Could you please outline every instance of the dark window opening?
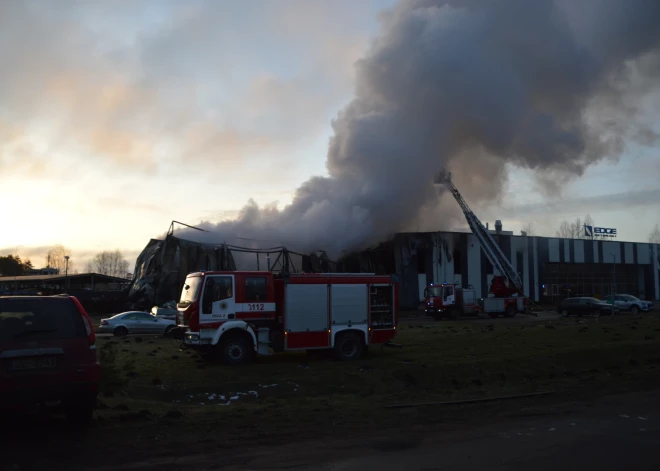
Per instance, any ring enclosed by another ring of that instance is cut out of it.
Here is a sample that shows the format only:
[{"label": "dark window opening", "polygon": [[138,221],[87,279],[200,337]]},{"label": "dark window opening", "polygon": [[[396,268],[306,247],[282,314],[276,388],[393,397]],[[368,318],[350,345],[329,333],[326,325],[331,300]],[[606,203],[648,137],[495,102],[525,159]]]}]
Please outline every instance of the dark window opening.
[{"label": "dark window opening", "polygon": [[453,273],[457,275],[461,275],[462,274],[461,267],[462,254],[460,250],[458,249],[454,249],[452,257],[453,257],[454,269]]},{"label": "dark window opening", "polygon": [[417,252],[417,270],[418,274],[425,274],[426,272],[426,257],[427,253],[426,249],[418,249]]}]

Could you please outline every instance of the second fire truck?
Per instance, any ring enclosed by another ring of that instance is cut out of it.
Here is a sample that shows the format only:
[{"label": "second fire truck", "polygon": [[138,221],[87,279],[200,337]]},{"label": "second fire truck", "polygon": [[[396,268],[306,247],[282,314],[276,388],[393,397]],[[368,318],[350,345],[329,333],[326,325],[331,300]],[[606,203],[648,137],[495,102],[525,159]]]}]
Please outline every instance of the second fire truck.
[{"label": "second fire truck", "polygon": [[177,331],[174,335],[182,339],[185,346],[196,349],[203,355],[217,357],[229,365],[249,362],[255,354],[268,355],[279,352],[302,350],[332,350],[338,360],[352,360],[360,358],[369,346],[388,343],[396,333],[398,302],[398,285],[390,277],[370,274],[277,274],[270,272],[237,271],[233,272],[196,272],[187,276],[177,308]]},{"label": "second fire truck", "polygon": [[485,255],[491,263],[498,275],[494,276],[487,297],[482,299],[477,308],[475,300],[475,291],[470,287],[464,289],[454,284],[444,283],[427,287],[425,291],[425,311],[437,320],[443,317],[459,318],[463,314],[481,312],[491,317],[497,317],[501,315],[512,317],[521,312],[527,312],[527,299],[523,292],[523,284],[520,277],[489,232],[469,207],[451,180],[451,174],[441,171],[435,175],[434,184],[447,186],[461,208],[472,232],[477,238]]}]

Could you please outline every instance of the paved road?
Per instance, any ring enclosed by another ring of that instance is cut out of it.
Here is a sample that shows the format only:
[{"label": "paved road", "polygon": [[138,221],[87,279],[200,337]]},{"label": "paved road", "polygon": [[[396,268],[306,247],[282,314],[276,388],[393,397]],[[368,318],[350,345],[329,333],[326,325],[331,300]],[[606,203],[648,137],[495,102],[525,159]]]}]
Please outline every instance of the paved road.
[{"label": "paved road", "polygon": [[287,458],[273,460],[267,456],[258,457],[240,466],[223,468],[227,471],[242,470],[274,470],[279,469],[321,471],[362,471],[368,469],[383,471],[426,471],[455,470],[478,471],[496,469],[528,471],[611,470],[660,470],[660,393],[653,400],[644,402],[633,401],[611,404],[594,411],[586,410],[573,415],[503,422],[483,428],[458,434],[442,433],[427,436],[421,441],[407,440],[404,432],[398,437],[371,444],[351,456],[342,456],[342,450],[318,452],[315,456],[301,456],[293,450]]},{"label": "paved road", "polygon": [[313,440],[303,438],[276,446],[248,446],[244,448],[227,448],[202,454],[186,454],[184,450],[176,456],[160,457],[156,454],[144,461],[133,461],[123,466],[101,466],[97,471],[134,470],[174,471],[185,470],[261,471],[270,470],[312,471],[439,471],[443,470],[478,471],[495,469],[517,471],[618,471],[622,470],[657,471],[660,466],[660,391],[600,399],[596,402],[572,402],[520,409],[517,418],[503,418],[478,427],[463,423],[446,422],[430,428],[377,432],[367,437],[356,438],[343,436]]},{"label": "paved road", "polygon": [[[367,469],[377,469],[381,471],[410,470],[479,470],[502,469],[526,471],[531,470],[597,470],[601,471],[630,469],[641,470],[660,470],[660,455],[657,450],[660,443],[660,429],[654,424],[650,424],[635,417],[625,419],[607,415],[595,418],[578,417],[567,420],[548,421],[536,424],[529,423],[524,426],[504,426],[487,434],[459,441],[437,444],[428,443],[420,447],[406,451],[372,454],[327,463],[316,466],[302,466],[291,469],[325,471],[355,471]],[[246,469],[268,469],[255,467]]]}]

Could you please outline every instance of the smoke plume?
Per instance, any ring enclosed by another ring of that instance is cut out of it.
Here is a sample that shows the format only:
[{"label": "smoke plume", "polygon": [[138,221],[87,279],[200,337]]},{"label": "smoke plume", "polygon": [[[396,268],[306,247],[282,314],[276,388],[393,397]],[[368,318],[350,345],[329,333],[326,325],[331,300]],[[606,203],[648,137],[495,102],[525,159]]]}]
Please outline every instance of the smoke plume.
[{"label": "smoke plume", "polygon": [[507,184],[506,164],[537,170],[548,193],[559,190],[567,179],[580,176],[586,167],[601,159],[618,157],[626,140],[653,134],[643,117],[643,98],[658,90],[660,2],[656,0],[483,0],[405,0],[383,15],[381,34],[374,40],[366,56],[356,63],[355,97],[333,120],[334,135],[330,139],[327,160],[328,177],[313,177],[299,187],[292,203],[281,210],[271,207],[260,208],[251,200],[236,220],[201,224],[216,234],[182,231],[176,235],[192,239],[233,240],[233,236],[274,241],[298,250],[326,250],[331,258],[387,238],[393,232],[413,227],[426,217],[438,230],[458,213],[457,203],[445,196],[440,201],[432,183],[432,174],[442,166],[453,172],[455,183],[473,206],[496,202]]}]

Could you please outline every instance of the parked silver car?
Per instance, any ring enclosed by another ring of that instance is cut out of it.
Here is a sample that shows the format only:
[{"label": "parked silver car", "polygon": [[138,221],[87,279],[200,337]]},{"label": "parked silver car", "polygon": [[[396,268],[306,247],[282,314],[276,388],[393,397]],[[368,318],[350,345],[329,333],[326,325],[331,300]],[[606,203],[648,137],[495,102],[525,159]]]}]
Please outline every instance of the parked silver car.
[{"label": "parked silver car", "polygon": [[99,330],[100,333],[112,333],[116,336],[124,336],[129,334],[167,334],[170,330],[176,326],[176,321],[159,318],[149,313],[140,311],[130,311],[117,314],[109,318],[101,319]]},{"label": "parked silver car", "polygon": [[619,295],[612,295],[606,296],[602,301],[609,304],[613,303],[623,311],[629,311],[635,314],[642,312],[647,312],[653,309],[653,303],[650,301],[643,301],[632,295],[621,294]]}]

